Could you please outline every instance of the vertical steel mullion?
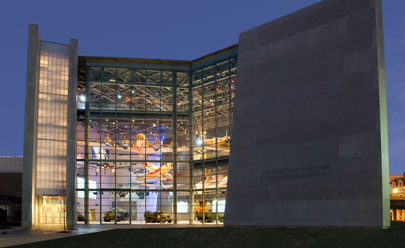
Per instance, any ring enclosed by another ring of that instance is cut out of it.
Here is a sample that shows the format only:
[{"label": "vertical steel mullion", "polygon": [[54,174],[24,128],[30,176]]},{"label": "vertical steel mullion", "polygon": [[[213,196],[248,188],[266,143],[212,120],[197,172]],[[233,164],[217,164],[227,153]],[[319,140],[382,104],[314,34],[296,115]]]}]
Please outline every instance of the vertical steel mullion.
[{"label": "vertical steel mullion", "polygon": [[232,81],[231,72],[231,59],[233,58],[230,58],[229,61],[229,72],[228,89],[229,107],[229,137],[231,137],[231,133],[232,117],[232,107],[231,86],[232,86],[231,79]]},{"label": "vertical steel mullion", "polygon": [[172,87],[173,93],[172,107],[173,115],[173,119],[172,123],[173,127],[173,148],[172,146],[173,152],[173,158],[172,156],[173,162],[173,204],[174,220],[174,224],[177,224],[177,198],[178,200],[177,193],[177,174],[178,176],[177,167],[177,72],[173,72],[173,89]]},{"label": "vertical steel mullion", "polygon": [[[100,112],[98,123],[99,121],[99,129],[100,127],[99,134],[99,149],[100,153],[99,160],[99,188],[98,192],[99,196],[99,221],[101,225],[102,223],[102,190],[103,186],[102,181],[102,163],[101,150],[102,138],[101,133],[102,135],[101,129],[102,125],[101,110],[101,99],[102,91],[101,89],[100,91],[100,105],[99,114]],[[100,86],[102,85],[100,81]],[[102,87],[100,88],[102,89]]]},{"label": "vertical steel mullion", "polygon": [[104,71],[104,67],[102,67],[101,70],[100,90],[100,94],[99,117],[99,129],[100,127],[99,134],[100,132],[99,138],[100,136],[99,143],[99,150],[100,154],[99,159],[99,177],[100,181],[99,186],[100,187],[99,194],[100,198],[99,211],[99,219],[101,225],[102,223],[103,218],[102,215],[102,207],[103,209],[102,200],[103,191],[102,176],[102,164],[101,147],[102,141],[101,130],[103,121],[102,120],[102,116],[101,112],[102,108],[103,90],[104,83],[103,80]]},{"label": "vertical steel mullion", "polygon": [[[160,212],[161,214],[162,208],[162,175],[161,171],[162,161],[162,155],[161,144],[159,147],[160,154],[159,163],[160,161],[159,180],[159,184],[160,184],[158,189],[159,203]],[[160,125],[161,127],[162,109],[162,88],[160,84],[159,86],[159,118],[158,125],[156,125],[158,132],[158,141],[159,139],[161,134],[161,130]],[[160,71],[160,77],[162,77],[162,71]],[[161,217],[160,219],[160,224],[162,224]]]},{"label": "vertical steel mullion", "polygon": [[215,82],[214,87],[215,85],[214,95],[215,93],[214,109],[215,135],[215,168],[216,174],[215,172],[216,180],[216,190],[215,194],[216,202],[216,224],[218,224],[218,131],[217,108],[217,90],[216,90],[218,85],[217,78],[217,67],[215,63],[214,72],[214,78]]},{"label": "vertical steel mullion", "polygon": [[[99,175],[99,187],[98,191],[99,199],[99,221],[101,225],[102,223],[102,185],[102,179],[101,175],[102,171],[102,161],[101,154],[100,154],[99,161],[99,166],[98,171]],[[100,152],[101,153],[101,132],[101,128],[102,122],[101,115],[98,121],[100,130],[99,133],[99,141]],[[100,105],[101,107],[101,103],[100,101]],[[100,113],[101,114],[101,110]],[[101,86],[101,83],[100,84]],[[101,92],[100,93],[101,95]]]},{"label": "vertical steel mullion", "polygon": [[[133,96],[132,89],[133,91],[133,86],[131,85],[131,89],[130,104],[130,110],[129,127],[129,132],[130,130],[129,137],[129,147],[130,151],[129,156],[129,201],[129,223],[131,226],[132,222],[132,119],[134,118],[132,114],[133,112]],[[133,73],[134,73],[133,69],[131,69],[132,76],[131,79],[135,78],[134,77]]]},{"label": "vertical steel mullion", "polygon": [[[144,146],[143,162],[146,166],[146,159],[147,149],[146,145],[147,141],[146,136],[146,117],[144,114],[142,119],[143,121],[143,134],[145,135]],[[144,101],[143,104],[143,112],[146,112],[146,94],[147,76],[147,72],[146,70],[144,75],[143,75],[145,78],[145,82],[143,86],[143,95],[142,97]],[[146,201],[146,177],[147,171],[145,166],[145,174],[144,183],[144,187],[143,191],[139,191],[140,195],[143,194],[144,206],[144,212],[146,212],[146,206],[147,208]],[[147,223],[145,218],[144,220],[145,224]]]},{"label": "vertical steel mullion", "polygon": [[[116,178],[117,172],[117,129],[115,130],[114,147],[114,168],[113,166],[114,172],[114,195],[115,207],[115,211],[114,224],[117,224],[117,183],[116,185],[117,176]],[[114,119],[115,127],[117,127],[118,123],[117,117],[118,103],[118,82],[116,82],[115,85],[115,104]],[[115,77],[117,74],[117,70],[115,67]],[[111,171],[112,173],[112,169],[110,169]]]},{"label": "vertical steel mullion", "polygon": [[[146,115],[143,116],[144,128],[144,132],[143,132],[145,137],[144,144],[144,161],[146,167],[147,159],[147,140],[146,136],[147,132],[146,127]],[[144,207],[145,211],[143,212],[146,212],[147,206],[146,201],[147,203],[147,199],[146,182],[146,178],[147,170],[145,166],[145,170],[144,187],[143,195],[144,203]],[[146,113],[146,89],[147,89],[145,84],[144,88],[144,110]],[[147,72],[145,72],[145,83],[146,83],[147,83]],[[144,220],[146,225],[146,217]]]},{"label": "vertical steel mullion", "polygon": [[[231,60],[232,58],[229,58],[229,64],[228,66],[229,70],[229,74],[228,79],[229,77],[228,83],[229,93],[228,91],[229,105],[229,139],[229,146],[231,142],[232,118],[232,102],[231,89],[232,85],[231,80],[232,80],[231,71]],[[228,160],[228,172],[229,170],[229,158]],[[231,153],[230,149],[229,152],[228,156],[230,157],[230,151]],[[236,57],[232,57],[234,58]]]},{"label": "vertical steel mullion", "polygon": [[204,159],[205,151],[205,146],[204,127],[205,122],[204,117],[204,85],[205,87],[204,80],[204,69],[201,69],[201,76],[202,74],[201,81],[201,102],[202,100],[201,107],[201,134],[202,146],[201,144],[202,156],[201,158],[202,162],[202,211],[202,215],[203,219],[202,223],[205,224],[205,175],[205,157]]},{"label": "vertical steel mullion", "polygon": [[[85,185],[84,210],[85,224],[89,224],[89,171],[89,120],[90,116],[89,105],[90,96],[89,81],[86,76],[86,87],[85,92],[86,96],[85,109],[85,148],[84,146],[85,152],[85,162],[84,175]],[[89,72],[89,67],[87,67],[87,75]]]},{"label": "vertical steel mullion", "polygon": [[192,73],[190,70],[189,75],[189,86],[188,84],[189,90],[189,176],[190,174],[189,183],[189,193],[190,191],[189,199],[190,203],[189,208],[189,224],[193,224],[192,223],[194,219],[194,192],[193,188],[194,176],[194,166],[193,162],[194,158],[193,153],[193,140],[192,123],[193,117],[192,119],[193,111],[193,98],[192,89],[193,91],[192,84]]}]

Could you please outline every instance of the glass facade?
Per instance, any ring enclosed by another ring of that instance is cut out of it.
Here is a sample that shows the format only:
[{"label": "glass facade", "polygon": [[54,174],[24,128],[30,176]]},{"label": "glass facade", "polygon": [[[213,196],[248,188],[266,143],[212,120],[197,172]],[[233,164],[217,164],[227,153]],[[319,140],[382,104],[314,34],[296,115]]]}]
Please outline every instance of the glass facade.
[{"label": "glass facade", "polygon": [[59,44],[47,42],[41,42],[39,89],[38,96],[38,122],[37,145],[37,165],[36,178],[37,176],[36,191],[37,195],[64,195],[66,186],[65,178],[66,172],[66,150],[67,138],[66,134],[67,120],[68,82],[69,46],[67,45]]},{"label": "glass facade", "polygon": [[213,56],[200,62],[198,67],[161,64],[157,62],[153,64],[106,62],[89,62],[79,67],[79,77],[77,99],[78,114],[77,127],[77,205],[78,223],[120,224],[169,223],[223,223],[230,146],[231,124],[236,68],[236,51],[232,54],[228,53]]}]

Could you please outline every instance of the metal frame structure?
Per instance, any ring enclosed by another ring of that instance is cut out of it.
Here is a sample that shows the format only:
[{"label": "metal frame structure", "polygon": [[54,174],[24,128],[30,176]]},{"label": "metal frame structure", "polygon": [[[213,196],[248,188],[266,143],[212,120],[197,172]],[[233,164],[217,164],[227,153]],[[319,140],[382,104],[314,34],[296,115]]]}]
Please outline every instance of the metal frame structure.
[{"label": "metal frame structure", "polygon": [[[118,207],[125,208],[128,213],[125,223],[146,223],[139,220],[140,214],[136,212],[138,206],[132,204],[136,196],[145,198],[144,212],[148,209],[147,201],[149,196],[156,193],[156,210],[168,209],[175,223],[180,220],[184,223],[206,223],[207,195],[211,204],[211,210],[215,209],[215,223],[219,223],[218,198],[225,200],[226,187],[219,186],[219,177],[226,180],[227,166],[229,159],[229,147],[234,85],[236,74],[237,45],[235,45],[194,61],[178,61],[85,57],[79,57],[77,129],[77,175],[84,178],[84,185],[77,188],[78,195],[77,202],[83,201],[83,205],[78,205],[78,213],[84,212],[81,223],[106,223],[106,213],[113,215],[114,223],[122,223]],[[172,183],[166,184],[161,169],[156,188],[150,186],[145,175],[144,185],[134,184],[134,170],[139,170],[139,163],[149,163],[158,164],[160,169],[171,164]],[[168,131],[171,141],[169,147],[163,145],[155,152],[161,155],[157,157],[150,152],[151,135],[157,137],[153,144]],[[137,141],[133,138],[140,133],[146,135],[143,154],[134,145]],[[105,133],[114,145],[108,148],[110,157],[103,159],[103,142]],[[178,201],[188,201],[188,217],[178,212],[177,205]],[[121,180],[117,175],[119,170],[127,169],[128,185],[124,186],[117,182]],[[188,184],[178,184],[184,170],[189,177]],[[97,142],[99,154],[94,157],[95,134],[93,130],[98,130]],[[131,143],[125,152],[122,148],[122,141],[127,138]],[[195,209],[200,209],[203,218],[196,222]],[[97,189],[90,188],[91,179],[99,180]],[[97,204],[91,206],[91,194],[97,194]],[[158,127],[153,133],[146,124],[151,122]],[[123,197],[128,199],[129,204],[124,206],[118,203]],[[164,204],[162,195],[171,199],[169,206]],[[121,152],[128,153],[129,159],[118,158]],[[212,179],[215,186],[206,185],[208,177]],[[105,198],[112,199],[110,207],[105,205]],[[98,213],[90,213],[90,207],[98,208]],[[206,140],[207,130],[213,137]],[[217,136],[225,130],[225,137]],[[102,185],[106,181],[114,181],[108,185]],[[184,150],[185,141],[188,145],[188,151]],[[89,171],[98,171],[97,177]],[[123,163],[130,166],[118,167]],[[138,130],[141,125],[145,130]],[[222,142],[219,148],[218,142]]]}]

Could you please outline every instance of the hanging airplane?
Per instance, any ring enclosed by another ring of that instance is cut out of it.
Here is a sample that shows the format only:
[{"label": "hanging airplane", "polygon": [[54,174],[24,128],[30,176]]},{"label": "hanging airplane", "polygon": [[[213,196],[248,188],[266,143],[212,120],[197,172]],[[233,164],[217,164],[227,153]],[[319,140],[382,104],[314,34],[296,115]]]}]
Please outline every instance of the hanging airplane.
[{"label": "hanging airplane", "polygon": [[126,133],[123,133],[124,136],[122,142],[121,146],[125,149],[128,149],[130,145],[130,141],[126,138]]},{"label": "hanging airplane", "polygon": [[113,146],[113,143],[111,137],[110,139],[110,134],[108,131],[106,138],[104,140],[104,144],[107,146]]},{"label": "hanging airplane", "polygon": [[139,182],[139,181],[143,182],[146,180],[157,180],[160,178],[161,181],[171,181],[173,178],[172,174],[169,173],[169,171],[173,170],[173,163],[167,163],[159,167],[155,166],[148,162],[144,163],[143,162],[143,166],[149,171],[142,176],[137,177],[135,180]]}]

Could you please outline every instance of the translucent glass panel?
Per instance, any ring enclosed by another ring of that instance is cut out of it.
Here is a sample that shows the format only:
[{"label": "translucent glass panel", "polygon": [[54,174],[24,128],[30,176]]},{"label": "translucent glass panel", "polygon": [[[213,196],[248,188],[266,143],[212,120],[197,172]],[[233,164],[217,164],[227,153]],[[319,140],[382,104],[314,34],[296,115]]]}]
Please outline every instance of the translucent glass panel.
[{"label": "translucent glass panel", "polygon": [[45,93],[49,93],[61,95],[68,95],[68,75],[69,53],[69,46],[67,45],[53,43],[43,42],[42,40],[41,44],[40,67],[40,71],[39,92]]},{"label": "translucent glass panel", "polygon": [[39,93],[38,114],[38,139],[59,140],[66,140],[67,113],[67,96],[63,95],[59,95],[43,93]]},{"label": "translucent glass panel", "polygon": [[65,185],[66,155],[66,148],[67,106],[68,84],[68,79],[69,47],[66,45],[45,42],[41,42],[40,68],[39,91],[38,118],[37,165],[37,193],[44,195],[49,194],[53,195],[57,194],[61,195],[64,193]]},{"label": "translucent glass panel", "polygon": [[36,186],[38,194],[55,194],[64,191],[66,184],[65,180],[66,164],[66,141],[51,140],[43,139],[38,139],[37,146],[37,182]]}]

